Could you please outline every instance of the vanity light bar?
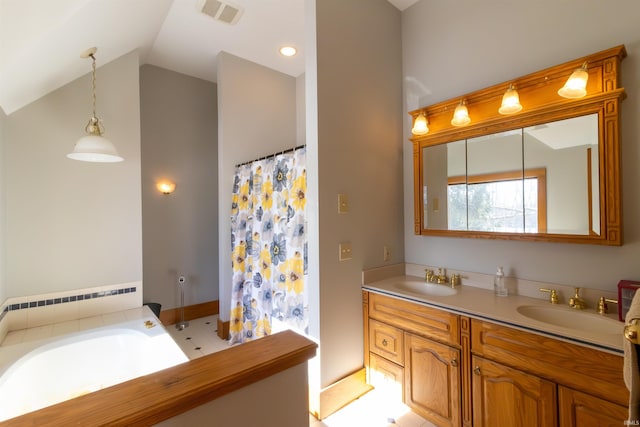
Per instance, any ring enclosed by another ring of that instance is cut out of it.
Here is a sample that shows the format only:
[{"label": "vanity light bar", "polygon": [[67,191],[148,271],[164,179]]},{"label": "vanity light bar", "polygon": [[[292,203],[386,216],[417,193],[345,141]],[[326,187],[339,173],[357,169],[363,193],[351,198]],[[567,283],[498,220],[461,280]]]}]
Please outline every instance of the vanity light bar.
[{"label": "vanity light bar", "polygon": [[[521,113],[528,113],[552,106],[564,99],[568,102],[587,96],[591,97],[618,90],[620,86],[619,76],[609,70],[618,68],[620,60],[626,56],[625,47],[621,45],[616,47],[532,73],[519,78],[469,93],[460,98],[456,98],[409,112],[411,116],[412,136],[416,138],[424,137],[429,133],[429,138],[442,132],[470,125],[475,129],[483,123],[491,124],[501,116]],[[598,75],[611,83],[606,84],[589,84],[589,74]],[[526,108],[520,103],[521,95],[525,97]]]}]

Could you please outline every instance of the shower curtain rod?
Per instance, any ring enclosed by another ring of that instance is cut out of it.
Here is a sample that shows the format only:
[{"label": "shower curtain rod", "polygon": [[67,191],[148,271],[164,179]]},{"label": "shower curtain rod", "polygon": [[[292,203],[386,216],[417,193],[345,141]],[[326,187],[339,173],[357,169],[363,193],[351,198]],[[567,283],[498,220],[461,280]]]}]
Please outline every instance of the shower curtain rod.
[{"label": "shower curtain rod", "polygon": [[274,157],[278,155],[297,151],[295,150],[301,149],[306,147],[306,143],[302,145],[282,151],[277,152],[273,154],[265,156],[249,161],[237,164],[235,168],[242,166],[258,161],[267,159],[271,157]]}]

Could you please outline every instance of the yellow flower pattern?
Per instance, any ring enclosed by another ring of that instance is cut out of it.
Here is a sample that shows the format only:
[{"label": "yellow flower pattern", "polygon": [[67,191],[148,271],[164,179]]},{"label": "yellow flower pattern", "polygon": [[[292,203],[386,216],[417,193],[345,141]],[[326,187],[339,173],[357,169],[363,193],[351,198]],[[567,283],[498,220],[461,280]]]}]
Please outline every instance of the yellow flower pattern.
[{"label": "yellow flower pattern", "polygon": [[296,211],[304,210],[306,203],[306,187],[307,189],[306,180],[306,171],[296,178],[293,184],[293,188],[291,194],[291,204]]},{"label": "yellow flower pattern", "polygon": [[308,332],[308,297],[305,291],[305,280],[307,272],[306,239],[306,150],[304,148],[237,167],[234,179],[231,214],[232,232],[232,292],[230,318],[230,343],[234,344],[262,337],[272,333],[272,320],[276,319],[302,332]]}]

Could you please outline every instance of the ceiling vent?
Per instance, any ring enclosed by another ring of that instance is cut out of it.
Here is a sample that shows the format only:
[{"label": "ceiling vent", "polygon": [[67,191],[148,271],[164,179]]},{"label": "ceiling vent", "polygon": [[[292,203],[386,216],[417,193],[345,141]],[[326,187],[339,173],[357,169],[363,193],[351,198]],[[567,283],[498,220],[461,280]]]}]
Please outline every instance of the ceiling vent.
[{"label": "ceiling vent", "polygon": [[219,21],[232,25],[236,24],[244,11],[241,7],[225,1],[213,0],[206,0],[202,3],[201,12]]}]

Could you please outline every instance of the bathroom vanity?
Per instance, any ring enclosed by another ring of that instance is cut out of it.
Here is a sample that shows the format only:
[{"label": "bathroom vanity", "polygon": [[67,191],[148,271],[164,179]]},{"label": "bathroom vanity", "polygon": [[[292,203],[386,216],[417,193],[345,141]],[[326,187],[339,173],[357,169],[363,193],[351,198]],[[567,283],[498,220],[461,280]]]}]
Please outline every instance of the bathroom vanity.
[{"label": "bathroom vanity", "polygon": [[[622,425],[627,418],[628,392],[623,381],[622,323],[611,319],[600,319],[595,312],[588,314],[540,300],[516,295],[505,298],[496,297],[490,290],[461,286],[451,295],[432,295],[404,290],[396,283],[419,283],[419,278],[404,276],[363,285],[365,362],[369,384],[387,390],[403,400],[413,411],[439,426],[587,426]],[[559,310],[562,315],[575,312],[575,316],[596,316],[593,330],[578,331],[533,319],[522,314],[521,307],[533,307],[540,310]]]}]

